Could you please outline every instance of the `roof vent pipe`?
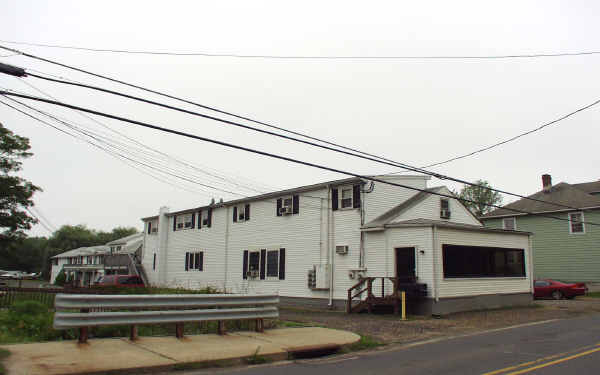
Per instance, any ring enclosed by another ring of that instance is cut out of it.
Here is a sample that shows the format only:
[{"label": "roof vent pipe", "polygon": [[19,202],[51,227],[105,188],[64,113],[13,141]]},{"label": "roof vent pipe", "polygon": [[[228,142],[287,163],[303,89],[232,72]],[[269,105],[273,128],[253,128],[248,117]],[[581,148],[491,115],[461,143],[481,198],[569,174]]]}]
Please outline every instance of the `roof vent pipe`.
[{"label": "roof vent pipe", "polygon": [[551,190],[552,184],[551,175],[547,174],[542,175],[543,192],[545,193],[549,193]]}]

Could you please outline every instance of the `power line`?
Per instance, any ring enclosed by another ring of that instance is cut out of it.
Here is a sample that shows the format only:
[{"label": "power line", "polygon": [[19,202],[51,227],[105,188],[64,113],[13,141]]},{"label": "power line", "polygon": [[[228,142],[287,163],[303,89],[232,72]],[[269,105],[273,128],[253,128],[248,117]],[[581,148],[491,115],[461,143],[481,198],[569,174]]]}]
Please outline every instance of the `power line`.
[{"label": "power line", "polygon": [[96,48],[66,45],[35,43],[1,40],[0,42],[21,45],[40,47],[65,49],[85,51],[90,52],[100,52],[145,55],[182,56],[221,57],[237,58],[270,59],[325,60],[375,60],[379,59],[384,60],[474,60],[497,59],[532,58],[555,57],[580,56],[600,54],[600,51],[586,51],[524,54],[486,55],[285,55],[220,53],[198,52],[184,52],[141,50],[120,49],[110,48]]},{"label": "power line", "polygon": [[[372,181],[438,196],[444,197],[452,199],[457,199],[455,196],[414,187],[384,180],[376,177],[363,175],[339,169],[288,157],[217,140],[159,126],[98,111],[42,98],[8,92],[0,90],[0,95],[14,96],[83,111],[92,114],[137,125],[147,128],[190,138],[256,154],[297,164],[342,174],[362,179]],[[498,206],[498,205],[461,198],[461,201],[477,204],[481,204],[490,207],[503,208],[510,211],[560,220],[569,222],[572,220],[541,213],[535,213],[512,208]],[[589,222],[581,222],[584,224],[600,226],[599,223]]]},{"label": "power line", "polygon": [[[365,156],[363,152],[355,153],[319,144],[309,141],[254,127],[189,110],[131,95],[91,85],[80,83],[45,77],[35,74],[29,74],[29,76],[54,82],[86,88],[119,96],[173,110],[189,114],[254,131],[309,145],[379,163],[407,169],[411,171],[427,174],[443,180],[450,180],[472,186],[476,186],[484,189],[498,192],[541,203],[546,203],[565,208],[574,209],[579,209],[578,207],[537,199],[514,193],[481,185],[464,180],[429,171],[403,163],[380,157],[375,155],[371,156]],[[520,135],[511,139],[512,140],[541,129],[552,124],[567,118],[592,106],[600,102],[600,99],[592,104],[570,113],[525,134]],[[339,147],[347,148],[343,146],[335,145]],[[505,143],[509,142],[510,140],[502,142]]]},{"label": "power line", "polygon": [[24,208],[27,210],[27,211],[37,222],[39,224],[51,234],[53,233],[53,230],[52,230],[42,221],[27,207]]},{"label": "power line", "polygon": [[47,218],[41,211],[38,207],[34,206],[31,206],[31,210],[35,211],[39,217],[43,219],[49,227],[55,231],[57,230],[57,227],[50,222]]}]

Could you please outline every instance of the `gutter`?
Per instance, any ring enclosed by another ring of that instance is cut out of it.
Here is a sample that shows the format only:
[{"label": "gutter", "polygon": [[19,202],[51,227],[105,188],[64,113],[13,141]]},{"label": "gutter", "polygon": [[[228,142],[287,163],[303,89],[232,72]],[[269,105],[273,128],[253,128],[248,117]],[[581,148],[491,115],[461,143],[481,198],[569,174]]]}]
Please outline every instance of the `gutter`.
[{"label": "gutter", "polygon": [[523,216],[533,215],[533,216],[541,214],[550,213],[570,212],[575,211],[582,211],[596,209],[600,209],[600,206],[591,206],[589,207],[585,207],[574,209],[566,209],[546,211],[537,211],[529,213],[520,213],[516,212],[512,214],[507,214],[481,217],[480,220],[486,220],[502,218],[510,217]]}]

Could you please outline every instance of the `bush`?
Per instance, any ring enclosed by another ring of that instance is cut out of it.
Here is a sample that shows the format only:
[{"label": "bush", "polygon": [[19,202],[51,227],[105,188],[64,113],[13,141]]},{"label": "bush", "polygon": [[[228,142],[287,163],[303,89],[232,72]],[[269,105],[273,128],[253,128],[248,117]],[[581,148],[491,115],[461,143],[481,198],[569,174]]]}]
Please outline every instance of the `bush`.
[{"label": "bush", "polygon": [[59,274],[57,276],[55,280],[54,284],[60,286],[64,286],[67,281],[67,277],[65,271],[63,270],[61,270]]},{"label": "bush", "polygon": [[10,306],[8,310],[0,313],[0,333],[4,341],[18,342],[54,340],[61,336],[62,332],[52,329],[53,319],[53,314],[46,305],[37,301],[19,301]]}]

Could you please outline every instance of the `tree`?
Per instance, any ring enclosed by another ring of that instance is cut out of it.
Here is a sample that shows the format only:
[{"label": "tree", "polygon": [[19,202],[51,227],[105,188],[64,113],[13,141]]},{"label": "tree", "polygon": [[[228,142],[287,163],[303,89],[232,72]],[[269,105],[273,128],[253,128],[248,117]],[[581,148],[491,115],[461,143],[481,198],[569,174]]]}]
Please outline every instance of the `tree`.
[{"label": "tree", "polygon": [[28,151],[30,148],[29,139],[15,134],[0,123],[0,247],[6,249],[10,244],[25,238],[25,230],[29,230],[33,224],[37,223],[36,219],[28,215],[27,208],[35,205],[31,199],[34,193],[41,190],[41,189],[30,182],[13,174],[22,169],[22,160],[33,155]]},{"label": "tree", "polygon": [[500,205],[503,199],[500,193],[489,189],[491,187],[487,181],[483,180],[479,180],[474,183],[479,186],[466,185],[458,194],[459,198],[466,199],[477,202],[475,203],[463,200],[462,202],[470,209],[473,214],[479,217],[491,211],[496,208],[490,206],[490,204],[496,205]]}]

